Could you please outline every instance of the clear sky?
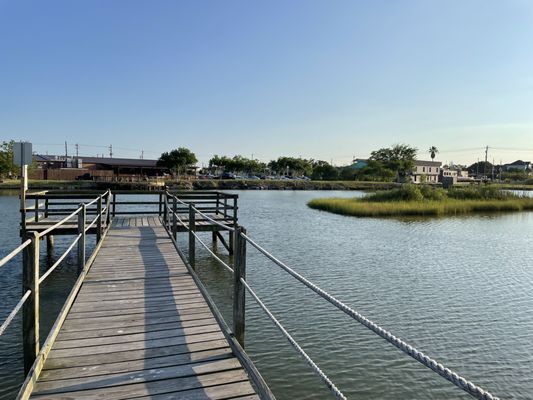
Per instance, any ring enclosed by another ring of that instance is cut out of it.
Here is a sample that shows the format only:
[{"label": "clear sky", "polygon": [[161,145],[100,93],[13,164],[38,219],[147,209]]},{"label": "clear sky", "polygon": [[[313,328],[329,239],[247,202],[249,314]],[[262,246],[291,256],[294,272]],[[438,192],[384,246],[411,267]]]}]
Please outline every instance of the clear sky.
[{"label": "clear sky", "polygon": [[107,146],[113,144],[115,157],[139,157],[142,148],[146,158],[155,158],[163,151],[180,146],[190,147],[204,163],[214,154],[253,156],[265,161],[280,155],[301,156],[346,164],[354,157],[366,157],[371,150],[397,143],[406,143],[421,149],[419,158],[429,158],[426,149],[433,144],[441,150],[438,160],[468,163],[484,157],[483,147],[489,144],[489,159],[506,162],[519,158],[533,160],[533,0],[357,1],[353,0],[185,1],[88,0],[84,1],[0,0],[0,140],[21,139],[32,141],[36,151],[63,154],[66,139],[71,153],[79,142],[81,155],[108,153]]}]

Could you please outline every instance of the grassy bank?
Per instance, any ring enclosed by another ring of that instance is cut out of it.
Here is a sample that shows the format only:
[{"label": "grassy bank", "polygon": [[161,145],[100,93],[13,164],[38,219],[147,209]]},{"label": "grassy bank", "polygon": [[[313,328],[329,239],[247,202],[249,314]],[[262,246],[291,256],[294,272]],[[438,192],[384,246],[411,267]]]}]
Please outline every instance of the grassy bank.
[{"label": "grassy bank", "polygon": [[475,213],[510,212],[533,210],[533,198],[522,197],[493,188],[471,188],[446,190],[442,189],[422,188],[407,185],[406,187],[378,193],[361,198],[354,198],[348,199],[342,198],[316,199],[309,202],[308,207],[337,214],[361,217],[384,217],[461,215]]}]

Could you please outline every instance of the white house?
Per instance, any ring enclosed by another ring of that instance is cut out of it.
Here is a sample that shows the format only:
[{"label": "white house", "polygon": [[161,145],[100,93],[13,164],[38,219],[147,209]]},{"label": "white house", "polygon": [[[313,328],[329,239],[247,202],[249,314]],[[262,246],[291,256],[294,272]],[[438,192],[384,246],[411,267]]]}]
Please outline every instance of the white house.
[{"label": "white house", "polygon": [[439,176],[441,169],[442,162],[429,161],[415,160],[415,166],[411,174],[411,178],[413,183],[425,183],[423,182],[432,183],[437,183],[439,180]]}]

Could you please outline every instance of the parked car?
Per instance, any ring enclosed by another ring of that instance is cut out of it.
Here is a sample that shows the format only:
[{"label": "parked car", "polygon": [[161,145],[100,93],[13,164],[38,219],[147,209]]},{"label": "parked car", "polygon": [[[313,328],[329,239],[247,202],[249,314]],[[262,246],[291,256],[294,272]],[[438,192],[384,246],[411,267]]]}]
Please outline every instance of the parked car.
[{"label": "parked car", "polygon": [[85,173],[81,175],[80,175],[75,178],[75,180],[93,180],[93,178],[91,174],[89,173]]},{"label": "parked car", "polygon": [[236,177],[233,173],[225,172],[221,175],[221,179],[236,179]]},{"label": "parked car", "polygon": [[257,176],[253,175],[249,175],[247,178],[247,179],[252,180],[260,180],[261,178]]}]

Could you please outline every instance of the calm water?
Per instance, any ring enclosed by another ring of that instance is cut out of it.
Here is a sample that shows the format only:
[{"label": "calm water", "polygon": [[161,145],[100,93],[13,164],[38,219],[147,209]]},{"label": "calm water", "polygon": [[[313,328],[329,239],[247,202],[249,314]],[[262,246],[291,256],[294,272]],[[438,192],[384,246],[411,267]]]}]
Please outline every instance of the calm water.
[{"label": "calm water", "polygon": [[[328,291],[389,330],[501,398],[512,399],[533,399],[533,273],[533,213],[399,221],[343,217],[308,209],[305,202],[315,197],[332,196],[353,196],[354,192],[239,191],[240,221],[251,236],[280,258]],[[269,307],[311,356],[349,398],[368,399],[431,399],[470,398],[452,385],[405,355],[325,302],[249,247],[248,252],[248,280]],[[328,399],[328,392],[262,312],[248,297],[246,348],[279,399]],[[22,380],[17,320],[7,336],[0,338],[0,398],[12,398],[14,389]],[[199,258],[198,271],[228,321],[231,321],[231,278],[198,246]],[[4,252],[18,243],[17,228],[17,197],[2,196],[0,200],[0,215],[12,222],[0,227],[0,247]],[[2,295],[0,318],[4,318],[20,294],[20,266],[0,268],[0,288]],[[72,281],[74,267],[67,266],[54,275],[54,287],[48,290],[49,302],[57,307]],[[180,241],[186,249],[183,233]]]}]

